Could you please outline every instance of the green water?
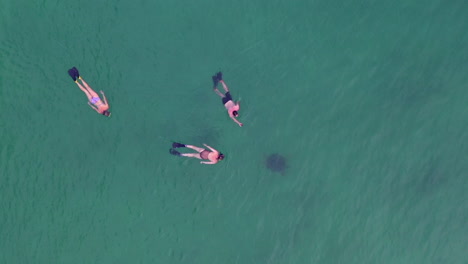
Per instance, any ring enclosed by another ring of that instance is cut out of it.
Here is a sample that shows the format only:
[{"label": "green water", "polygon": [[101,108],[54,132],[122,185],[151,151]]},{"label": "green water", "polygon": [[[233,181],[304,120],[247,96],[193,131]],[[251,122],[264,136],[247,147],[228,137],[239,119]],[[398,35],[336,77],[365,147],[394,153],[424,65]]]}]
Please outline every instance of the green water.
[{"label": "green water", "polygon": [[[465,1],[410,0],[386,1],[353,0],[233,1],[54,1],[0,0],[0,263],[186,263],[195,264],[306,263],[387,264],[468,263],[468,142],[468,74],[468,6]],[[199,164],[197,160],[171,156],[167,153],[172,140],[194,145],[209,144],[227,155],[225,160],[213,166]],[[75,65],[94,90],[104,90],[111,106],[112,118],[101,117],[86,105],[86,98],[66,73]],[[241,128],[231,121],[212,88],[211,75],[221,70],[235,100],[241,99],[240,121],[245,125]],[[283,176],[265,169],[264,159],[271,153],[282,153],[290,164]]]}]

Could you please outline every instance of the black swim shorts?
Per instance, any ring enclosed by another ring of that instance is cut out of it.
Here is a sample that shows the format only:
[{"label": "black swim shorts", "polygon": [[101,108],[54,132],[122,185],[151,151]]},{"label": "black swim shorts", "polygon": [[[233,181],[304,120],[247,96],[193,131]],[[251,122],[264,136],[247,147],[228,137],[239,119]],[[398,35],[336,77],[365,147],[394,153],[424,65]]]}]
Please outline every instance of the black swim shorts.
[{"label": "black swim shorts", "polygon": [[223,105],[227,103],[228,101],[232,100],[232,98],[230,94],[230,92],[227,92],[223,98],[222,97],[222,101]]}]

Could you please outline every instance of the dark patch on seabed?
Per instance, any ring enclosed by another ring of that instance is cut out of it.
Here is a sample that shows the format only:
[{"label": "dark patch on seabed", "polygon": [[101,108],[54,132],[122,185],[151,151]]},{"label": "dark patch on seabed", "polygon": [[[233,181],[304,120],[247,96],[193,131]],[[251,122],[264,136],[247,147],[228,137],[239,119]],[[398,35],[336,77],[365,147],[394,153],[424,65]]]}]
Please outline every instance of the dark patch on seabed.
[{"label": "dark patch on seabed", "polygon": [[288,162],[286,158],[280,154],[276,153],[275,153],[268,155],[266,159],[265,160],[265,164],[266,168],[273,172],[278,173],[282,174],[280,175],[285,175],[285,173],[288,167]]},{"label": "dark patch on seabed", "polygon": [[395,50],[388,55],[380,65],[373,76],[373,81],[377,82],[375,91],[385,98],[385,105],[392,106],[399,106],[405,108],[410,108],[418,106],[425,103],[433,97],[444,93],[446,77],[444,74],[447,72],[444,66],[444,59],[435,57],[423,57],[408,53],[403,50]]},{"label": "dark patch on seabed", "polygon": [[193,144],[200,144],[205,143],[215,148],[219,143],[220,134],[221,134],[220,130],[213,127],[205,127],[204,125],[204,127],[198,130],[196,134],[192,136],[190,140],[194,142]]},{"label": "dark patch on seabed", "polygon": [[449,177],[451,177],[450,172],[444,171],[443,166],[439,160],[435,158],[430,158],[426,163],[421,173],[420,179],[418,179],[418,188],[420,192],[426,194],[434,192],[444,186],[448,181]]},{"label": "dark patch on seabed", "polygon": [[177,121],[172,120],[168,119],[168,120],[162,122],[158,131],[158,134],[162,140],[164,140],[168,142],[177,141],[183,141],[183,139],[177,138],[181,136],[180,130],[181,126],[177,124]]},{"label": "dark patch on seabed", "polygon": [[[435,157],[431,157],[419,166],[414,166],[408,173],[401,175],[396,178],[392,187],[393,191],[392,193],[394,201],[398,197],[397,193],[408,191],[413,193],[418,197],[433,194],[447,185],[450,180],[454,175],[447,165],[439,158]],[[403,199],[407,195],[401,193]]]}]

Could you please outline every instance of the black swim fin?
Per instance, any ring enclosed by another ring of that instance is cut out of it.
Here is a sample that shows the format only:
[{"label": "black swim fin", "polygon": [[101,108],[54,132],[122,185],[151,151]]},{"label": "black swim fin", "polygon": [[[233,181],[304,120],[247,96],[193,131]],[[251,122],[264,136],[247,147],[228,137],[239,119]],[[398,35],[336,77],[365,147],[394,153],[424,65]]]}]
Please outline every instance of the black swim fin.
[{"label": "black swim fin", "polygon": [[68,72],[68,73],[73,80],[74,81],[76,82],[77,80],[75,71],[74,69],[76,68],[71,68],[73,69],[69,69]]},{"label": "black swim fin", "polygon": [[76,78],[81,78],[80,74],[77,68],[75,67],[71,68],[74,70]]},{"label": "black swim fin", "polygon": [[213,75],[215,76],[212,76],[213,84],[214,86],[212,87],[217,88],[218,82],[217,76]]},{"label": "black swim fin", "polygon": [[171,148],[169,151],[170,154],[177,156],[181,156],[181,153]]},{"label": "black swim fin", "polygon": [[172,147],[175,148],[185,147],[187,145],[179,143],[175,142],[173,142]]},{"label": "black swim fin", "polygon": [[216,75],[217,80],[219,81],[223,80],[222,77],[222,72],[218,72]]}]

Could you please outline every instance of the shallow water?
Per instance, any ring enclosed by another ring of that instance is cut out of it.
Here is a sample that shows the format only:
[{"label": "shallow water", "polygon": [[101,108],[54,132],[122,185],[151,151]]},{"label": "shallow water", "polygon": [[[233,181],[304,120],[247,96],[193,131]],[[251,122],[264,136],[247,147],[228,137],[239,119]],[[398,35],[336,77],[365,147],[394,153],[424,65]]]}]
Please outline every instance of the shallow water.
[{"label": "shallow water", "polygon": [[[0,1],[0,263],[360,263],[466,263],[468,188],[467,78],[468,42],[466,4],[462,1],[401,1],[385,3],[370,1],[239,1],[235,2],[127,1]],[[203,166],[196,160],[178,158],[167,154],[172,140],[195,145],[206,143],[222,151],[227,158],[215,166]],[[104,90],[111,104],[112,118],[100,117],[86,105],[86,98],[66,73],[75,65],[94,90]],[[235,100],[241,99],[241,129],[229,119],[216,95],[212,92],[211,75],[221,70]],[[283,177],[266,169],[264,159],[274,152],[287,157],[289,168]]]}]

